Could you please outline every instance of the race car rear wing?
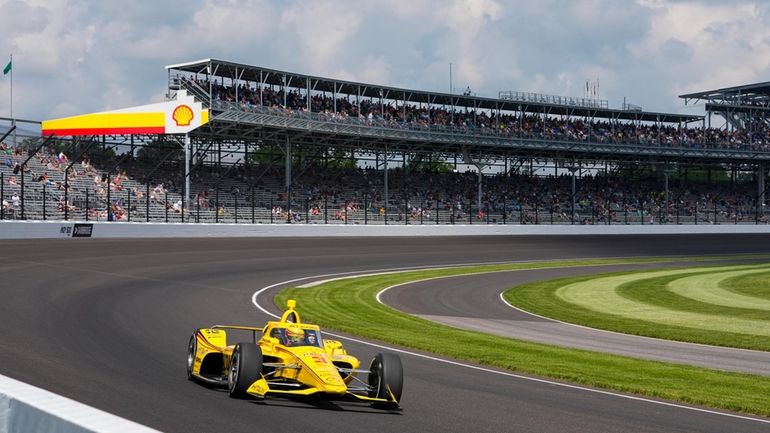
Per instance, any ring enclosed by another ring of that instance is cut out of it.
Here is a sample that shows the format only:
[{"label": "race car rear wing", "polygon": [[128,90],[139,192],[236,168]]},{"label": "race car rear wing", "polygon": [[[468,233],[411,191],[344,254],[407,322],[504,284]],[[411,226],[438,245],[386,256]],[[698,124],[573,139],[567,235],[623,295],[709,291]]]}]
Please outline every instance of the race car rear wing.
[{"label": "race car rear wing", "polygon": [[257,341],[257,332],[262,333],[265,329],[261,327],[244,326],[234,325],[214,325],[209,328],[214,329],[227,329],[247,331],[251,331],[253,335],[253,341],[256,345]]}]

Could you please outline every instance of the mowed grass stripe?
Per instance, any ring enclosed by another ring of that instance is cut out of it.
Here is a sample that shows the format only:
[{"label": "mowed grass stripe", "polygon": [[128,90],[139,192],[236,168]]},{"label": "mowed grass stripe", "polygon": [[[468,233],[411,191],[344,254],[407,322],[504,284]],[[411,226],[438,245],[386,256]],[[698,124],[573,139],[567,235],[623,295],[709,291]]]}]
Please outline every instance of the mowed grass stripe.
[{"label": "mowed grass stripe", "polygon": [[770,272],[763,273],[730,278],[723,281],[721,285],[724,289],[740,294],[748,296],[751,296],[763,299],[770,300]]},{"label": "mowed grass stripe", "polygon": [[[723,306],[704,302],[679,295],[671,290],[670,286],[681,279],[696,276],[718,280],[722,272],[710,273],[705,272],[680,275],[671,275],[654,278],[640,278],[621,285],[616,290],[618,294],[634,302],[653,305],[664,309],[752,320],[769,321],[770,315],[767,311],[755,309]],[[770,322],[766,322],[765,326],[770,326]]]},{"label": "mowed grass stripe", "polygon": [[770,268],[766,265],[759,269],[753,268],[728,272],[710,273],[695,275],[674,280],[667,284],[668,290],[681,296],[705,303],[715,305],[742,309],[757,310],[764,313],[765,317],[770,318],[770,299],[765,299],[728,290],[723,285],[724,281],[731,278],[767,272]]},{"label": "mowed grass stripe", "polygon": [[684,269],[626,274],[597,278],[564,286],[556,290],[555,295],[568,303],[606,315],[615,315],[628,319],[652,322],[665,326],[674,326],[750,335],[770,337],[770,322],[722,315],[679,310],[648,303],[639,302],[620,295],[617,290],[621,285],[639,280],[644,277],[654,278],[693,273],[691,269]]},{"label": "mowed grass stripe", "polygon": [[[375,298],[377,292],[392,285],[435,277],[476,273],[490,271],[490,267],[472,267],[374,276],[328,282],[311,288],[292,288],[281,291],[276,298],[277,305],[285,305],[286,299],[296,299],[304,321],[317,323],[324,327],[463,360],[587,385],[765,416],[770,416],[770,377],[714,371],[702,368],[642,360],[581,350],[567,349],[452,328],[402,313],[378,303]],[[507,266],[511,269],[529,269],[553,267],[554,263]],[[603,264],[600,261],[589,261],[585,265]],[[579,266],[578,262],[568,262],[568,266]]]}]

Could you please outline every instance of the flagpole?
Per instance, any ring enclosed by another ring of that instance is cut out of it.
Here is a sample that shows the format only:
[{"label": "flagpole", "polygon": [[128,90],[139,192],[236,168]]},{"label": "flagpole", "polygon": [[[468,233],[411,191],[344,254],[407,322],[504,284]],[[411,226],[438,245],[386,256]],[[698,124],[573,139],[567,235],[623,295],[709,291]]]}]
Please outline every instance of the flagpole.
[{"label": "flagpole", "polygon": [[9,63],[11,64],[10,77],[10,116],[12,120],[13,118],[13,69],[12,52],[10,55],[10,59]]},{"label": "flagpole", "polygon": [[[16,126],[16,121],[13,115],[13,67],[12,52],[10,55],[10,63],[11,67],[10,74],[10,116],[12,120],[12,126]],[[18,146],[17,145],[16,129],[14,127],[13,134],[13,139],[14,147]]]}]

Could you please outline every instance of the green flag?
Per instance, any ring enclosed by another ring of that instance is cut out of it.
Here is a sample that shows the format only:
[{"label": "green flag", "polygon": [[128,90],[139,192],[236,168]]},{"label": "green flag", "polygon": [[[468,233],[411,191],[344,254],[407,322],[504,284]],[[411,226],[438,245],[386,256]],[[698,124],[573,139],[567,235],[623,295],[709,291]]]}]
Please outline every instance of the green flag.
[{"label": "green flag", "polygon": [[6,75],[11,71],[12,67],[12,61],[9,61],[9,62],[5,67],[3,70],[3,75]]}]

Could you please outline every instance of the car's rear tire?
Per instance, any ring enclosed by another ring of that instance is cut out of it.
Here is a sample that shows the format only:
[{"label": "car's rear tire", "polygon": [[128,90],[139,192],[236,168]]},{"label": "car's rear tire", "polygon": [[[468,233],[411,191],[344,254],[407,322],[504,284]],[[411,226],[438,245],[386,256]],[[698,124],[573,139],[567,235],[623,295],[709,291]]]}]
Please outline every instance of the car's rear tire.
[{"label": "car's rear tire", "polygon": [[188,345],[187,354],[187,376],[188,380],[194,380],[193,371],[193,367],[197,353],[197,343],[196,332],[194,332],[190,338]]},{"label": "car's rear tire", "polygon": [[372,405],[379,408],[394,409],[398,407],[398,402],[400,401],[403,388],[403,369],[400,357],[391,353],[378,353],[373,359],[370,365],[370,370],[368,378],[368,382],[370,389],[368,395],[372,397],[390,400],[395,396],[396,402],[390,403],[376,403]]},{"label": "car's rear tire", "polygon": [[251,343],[238,343],[234,348],[233,353],[228,371],[228,390],[230,397],[237,398],[243,398],[249,396],[246,392],[251,385],[261,377],[262,363],[262,353],[261,349],[258,345]]}]

